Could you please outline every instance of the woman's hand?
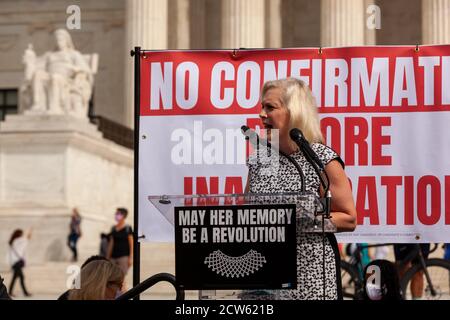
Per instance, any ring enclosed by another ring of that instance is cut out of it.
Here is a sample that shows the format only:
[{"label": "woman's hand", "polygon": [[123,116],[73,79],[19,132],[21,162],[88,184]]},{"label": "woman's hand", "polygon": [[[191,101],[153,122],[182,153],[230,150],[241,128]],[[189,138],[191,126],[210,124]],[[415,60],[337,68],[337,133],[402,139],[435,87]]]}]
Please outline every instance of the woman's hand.
[{"label": "woman's hand", "polygon": [[30,239],[31,239],[32,234],[33,230],[33,227],[30,227],[27,233],[27,238]]}]

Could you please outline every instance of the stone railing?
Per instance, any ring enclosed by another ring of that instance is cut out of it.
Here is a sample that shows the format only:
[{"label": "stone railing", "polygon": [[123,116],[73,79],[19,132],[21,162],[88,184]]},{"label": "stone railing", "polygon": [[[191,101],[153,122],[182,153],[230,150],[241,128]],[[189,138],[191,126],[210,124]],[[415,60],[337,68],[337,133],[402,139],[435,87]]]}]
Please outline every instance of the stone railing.
[{"label": "stone railing", "polygon": [[118,144],[125,147],[130,149],[134,149],[134,131],[131,129],[118,123],[101,116],[90,116],[90,122],[97,125],[99,131],[102,132],[104,138],[113,141]]}]

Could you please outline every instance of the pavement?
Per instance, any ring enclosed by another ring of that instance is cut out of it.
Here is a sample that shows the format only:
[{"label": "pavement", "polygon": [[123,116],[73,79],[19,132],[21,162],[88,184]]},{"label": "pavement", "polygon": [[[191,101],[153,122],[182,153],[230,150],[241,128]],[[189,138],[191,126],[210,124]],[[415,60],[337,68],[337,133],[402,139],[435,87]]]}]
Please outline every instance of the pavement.
[{"label": "pavement", "polygon": [[[30,297],[25,297],[21,289],[19,281],[17,279],[14,290],[14,299],[21,300],[56,300],[61,294],[67,290],[66,284],[71,276],[70,268],[74,263],[67,261],[62,261],[58,262],[46,262],[41,264],[29,265],[24,269],[25,281],[28,291],[33,295]],[[175,268],[174,245],[170,243],[141,244],[141,282],[156,273],[165,272],[175,274]],[[141,296],[141,300],[171,300],[175,299],[176,293],[172,285],[165,282],[160,282],[146,291]],[[206,293],[210,299],[223,299],[232,300],[237,299],[238,290],[221,290]],[[10,270],[0,270],[0,274],[5,280],[5,284],[8,288],[11,280],[12,274]],[[186,300],[195,300],[199,299],[199,291],[185,291]],[[125,280],[126,286],[128,289],[132,287],[132,274],[131,269]],[[75,264],[79,266],[90,256],[97,253],[82,254],[79,262]],[[443,257],[440,247],[438,251],[430,255],[434,257]],[[393,255],[391,251],[387,259],[392,261]],[[448,274],[443,281],[448,282],[450,278]],[[441,299],[450,299],[448,295]]]}]

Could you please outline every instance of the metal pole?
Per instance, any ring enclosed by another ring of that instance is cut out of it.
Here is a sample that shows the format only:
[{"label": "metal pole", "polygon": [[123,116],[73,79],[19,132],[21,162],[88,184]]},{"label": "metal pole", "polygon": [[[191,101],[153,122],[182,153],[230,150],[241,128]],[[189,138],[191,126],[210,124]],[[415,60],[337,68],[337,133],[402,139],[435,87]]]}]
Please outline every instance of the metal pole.
[{"label": "metal pole", "polygon": [[[138,231],[139,231],[139,214],[138,210],[139,192],[138,184],[139,180],[139,127],[140,105],[140,67],[141,47],[135,47],[130,53],[134,58],[134,238],[133,236],[134,242],[133,249],[134,253],[133,258],[133,287],[138,285],[140,281],[140,247]],[[133,300],[140,300],[140,296],[138,294]]]}]

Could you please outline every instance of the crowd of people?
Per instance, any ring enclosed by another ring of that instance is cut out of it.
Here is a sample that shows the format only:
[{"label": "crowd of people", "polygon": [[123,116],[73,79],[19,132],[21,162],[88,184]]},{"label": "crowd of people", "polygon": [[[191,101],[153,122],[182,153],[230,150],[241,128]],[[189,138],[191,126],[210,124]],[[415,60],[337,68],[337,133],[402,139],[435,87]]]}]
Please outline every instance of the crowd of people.
[{"label": "crowd of people", "polygon": [[[80,289],[72,289],[61,295],[60,299],[73,300],[104,300],[113,299],[126,290],[124,280],[133,261],[133,231],[131,226],[125,223],[129,211],[125,208],[117,208],[115,215],[115,223],[107,234],[101,232],[99,254],[90,257],[82,264],[80,277],[81,285]],[[0,277],[0,299],[8,299],[16,297],[14,289],[16,281],[19,280],[24,296],[30,297],[31,293],[27,289],[25,282],[24,268],[27,260],[26,256],[27,246],[32,234],[32,229],[25,233],[22,229],[15,229],[12,234],[8,243],[7,261],[12,270],[12,278],[7,291],[4,279]],[[71,262],[78,262],[78,256],[77,242],[82,235],[81,226],[82,218],[77,208],[73,208],[70,220],[67,245],[72,254]]]},{"label": "crowd of people", "polygon": [[[341,258],[356,265],[361,278],[366,280],[372,273],[371,266],[378,266],[381,271],[381,279],[382,285],[376,290],[372,283],[368,283],[364,280],[365,298],[372,300],[379,300],[402,299],[402,293],[400,287],[400,281],[413,264],[420,264],[420,255],[427,261],[430,251],[430,243],[415,244],[409,243],[381,244],[376,245],[365,243],[350,243],[348,244],[339,244],[340,254]],[[424,286],[425,280],[424,272],[420,270],[412,276],[408,294],[414,300],[422,300],[424,293]],[[450,244],[447,243],[442,245],[444,259],[450,260]],[[385,289],[381,290],[384,285]]]}]

